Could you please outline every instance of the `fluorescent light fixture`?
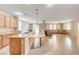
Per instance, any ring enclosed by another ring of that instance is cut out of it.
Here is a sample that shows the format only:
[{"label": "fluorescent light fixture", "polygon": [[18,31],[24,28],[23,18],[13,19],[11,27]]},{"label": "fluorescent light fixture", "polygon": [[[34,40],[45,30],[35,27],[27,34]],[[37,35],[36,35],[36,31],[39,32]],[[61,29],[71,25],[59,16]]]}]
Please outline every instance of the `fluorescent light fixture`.
[{"label": "fluorescent light fixture", "polygon": [[66,20],[62,21],[64,20],[56,21],[46,21],[46,23],[64,23],[71,22],[71,19],[67,19],[69,20]]},{"label": "fluorescent light fixture", "polygon": [[28,22],[27,19],[26,19],[22,17],[17,18],[22,21],[24,21]]},{"label": "fluorescent light fixture", "polygon": [[49,7],[53,6],[53,4],[47,4],[48,8]]},{"label": "fluorescent light fixture", "polygon": [[23,14],[19,12],[14,12],[15,15],[20,16]]}]

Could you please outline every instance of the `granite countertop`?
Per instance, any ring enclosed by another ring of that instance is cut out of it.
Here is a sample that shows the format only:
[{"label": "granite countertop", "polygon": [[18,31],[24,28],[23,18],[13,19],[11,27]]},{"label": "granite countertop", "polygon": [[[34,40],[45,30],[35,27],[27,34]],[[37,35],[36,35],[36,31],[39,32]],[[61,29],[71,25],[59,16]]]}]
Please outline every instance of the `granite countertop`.
[{"label": "granite countertop", "polygon": [[31,37],[45,37],[45,35],[34,35]]},{"label": "granite countertop", "polygon": [[31,32],[27,33],[23,33],[25,34],[22,33],[13,35],[9,38],[25,38],[32,33],[29,33]]},{"label": "granite countertop", "polygon": [[14,35],[13,35],[9,38],[24,38],[28,35],[26,34],[16,34]]},{"label": "granite countertop", "polygon": [[17,32],[13,32],[9,33],[0,33],[0,35],[6,35],[17,34]]}]

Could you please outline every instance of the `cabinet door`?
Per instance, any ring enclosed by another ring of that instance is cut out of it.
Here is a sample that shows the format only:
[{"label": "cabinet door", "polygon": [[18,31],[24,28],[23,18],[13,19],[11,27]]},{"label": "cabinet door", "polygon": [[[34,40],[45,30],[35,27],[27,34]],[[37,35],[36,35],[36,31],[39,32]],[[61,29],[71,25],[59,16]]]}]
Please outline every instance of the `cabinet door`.
[{"label": "cabinet door", "polygon": [[11,26],[12,28],[16,28],[17,27],[17,23],[16,19],[12,18],[11,19]]},{"label": "cabinet door", "polygon": [[11,25],[10,21],[11,21],[10,17],[6,17],[6,27],[8,27],[8,29]]},{"label": "cabinet door", "polygon": [[3,20],[5,20],[5,16],[1,15],[0,16],[0,27],[4,27],[5,25],[4,26],[5,21]]},{"label": "cabinet door", "polygon": [[2,48],[3,40],[2,41],[2,36],[0,36],[0,48]]},{"label": "cabinet door", "polygon": [[11,38],[10,41],[10,49],[9,47],[10,51],[10,54],[13,55],[20,55],[21,53],[21,39],[15,38]]},{"label": "cabinet door", "polygon": [[16,18],[15,20],[14,18],[14,28],[17,28],[17,23],[18,23]]},{"label": "cabinet door", "polygon": [[47,43],[47,42],[45,38],[46,37],[41,37],[40,43],[42,47],[43,46]]},{"label": "cabinet door", "polygon": [[9,43],[9,35],[4,35],[3,38],[3,46],[7,46]]}]

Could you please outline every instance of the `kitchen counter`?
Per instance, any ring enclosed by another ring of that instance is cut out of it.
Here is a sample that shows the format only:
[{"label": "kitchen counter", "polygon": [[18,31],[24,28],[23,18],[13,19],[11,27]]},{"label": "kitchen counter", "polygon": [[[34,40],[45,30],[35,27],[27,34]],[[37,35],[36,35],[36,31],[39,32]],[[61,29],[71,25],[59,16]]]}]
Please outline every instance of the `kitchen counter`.
[{"label": "kitchen counter", "polygon": [[3,33],[5,32],[1,33],[0,31],[0,48],[7,47],[5,46],[9,45],[9,40],[10,36],[11,36],[15,34],[17,34],[17,31],[16,33],[14,32],[7,32]]},{"label": "kitchen counter", "polygon": [[[9,40],[10,50],[10,54],[13,55],[18,55],[25,54],[25,41],[27,37],[31,34],[33,34],[31,32],[27,34],[17,34],[10,36]],[[28,40],[28,39],[27,38],[27,40]]]},{"label": "kitchen counter", "polygon": [[25,38],[31,34],[33,33],[31,32],[30,32],[26,34],[15,34],[10,36],[10,38]]},{"label": "kitchen counter", "polygon": [[13,55],[21,55],[27,53],[29,49],[34,47],[34,44],[35,38],[39,38],[40,40],[40,46],[43,46],[46,42],[45,35],[44,34],[40,34],[39,36],[34,35],[34,33],[30,32],[27,34],[17,34],[10,36],[9,42],[11,43],[9,43],[10,47],[10,54]]},{"label": "kitchen counter", "polygon": [[17,33],[19,32],[7,32],[9,33],[6,32],[4,33],[0,33],[0,36],[9,35],[19,34]]},{"label": "kitchen counter", "polygon": [[23,38],[27,37],[27,34],[17,34],[10,36],[10,38]]}]

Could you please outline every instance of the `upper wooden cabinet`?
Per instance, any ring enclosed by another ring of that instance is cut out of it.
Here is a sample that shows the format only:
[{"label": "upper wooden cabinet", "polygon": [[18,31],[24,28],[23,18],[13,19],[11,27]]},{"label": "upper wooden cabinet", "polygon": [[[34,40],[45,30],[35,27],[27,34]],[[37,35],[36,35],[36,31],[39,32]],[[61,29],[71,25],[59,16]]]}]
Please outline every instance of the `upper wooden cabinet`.
[{"label": "upper wooden cabinet", "polygon": [[10,23],[11,25],[11,21],[10,17],[6,17],[6,24],[5,22],[6,27],[11,27],[11,26]]},{"label": "upper wooden cabinet", "polygon": [[5,21],[3,20],[5,20],[5,16],[1,15],[0,16],[0,27],[4,27],[5,25],[4,26]]},{"label": "upper wooden cabinet", "polygon": [[17,23],[16,19],[12,18],[11,17],[10,23],[11,21],[11,26],[12,28],[16,28],[17,27]]},{"label": "upper wooden cabinet", "polygon": [[17,28],[17,20],[15,18],[7,16],[0,15],[0,28],[4,27],[11,28]]}]

